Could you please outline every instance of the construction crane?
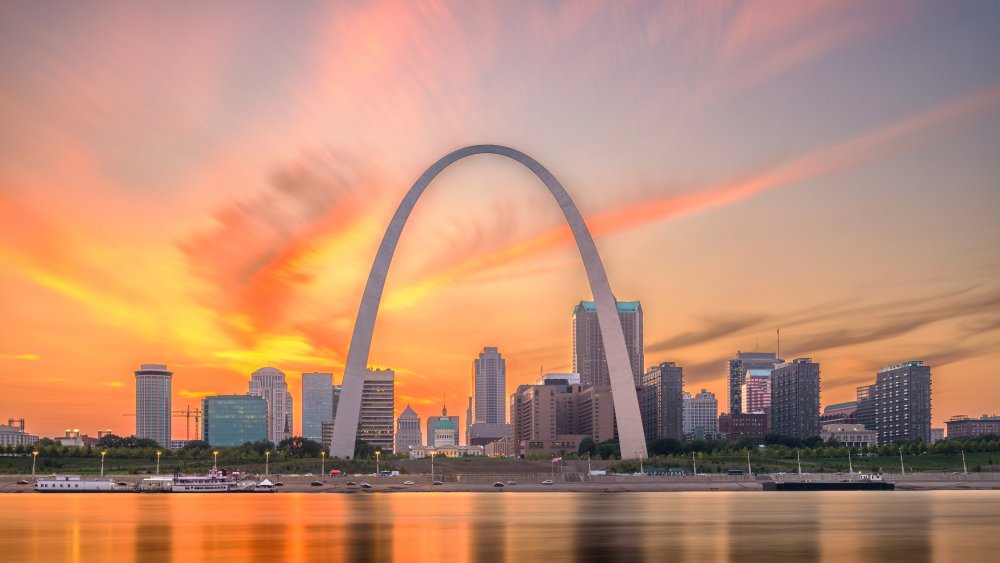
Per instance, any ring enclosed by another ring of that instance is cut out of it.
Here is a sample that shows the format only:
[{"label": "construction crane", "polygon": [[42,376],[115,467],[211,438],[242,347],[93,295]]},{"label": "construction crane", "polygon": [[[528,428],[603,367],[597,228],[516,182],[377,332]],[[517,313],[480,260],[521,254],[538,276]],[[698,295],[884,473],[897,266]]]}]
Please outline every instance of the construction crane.
[{"label": "construction crane", "polygon": [[[191,420],[193,417],[195,426],[195,435],[200,437],[200,421],[202,416],[202,412],[200,408],[193,408],[189,405],[183,410],[175,410],[170,412],[173,417],[184,417],[186,420],[186,430],[185,439],[190,441]],[[122,415],[132,417],[137,416],[135,413],[126,413]]]}]

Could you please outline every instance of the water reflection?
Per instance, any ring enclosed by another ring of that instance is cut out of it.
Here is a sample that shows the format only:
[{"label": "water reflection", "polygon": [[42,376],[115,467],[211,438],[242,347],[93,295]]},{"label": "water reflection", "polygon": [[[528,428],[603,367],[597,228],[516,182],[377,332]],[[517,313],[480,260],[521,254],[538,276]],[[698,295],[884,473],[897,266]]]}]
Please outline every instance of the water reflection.
[{"label": "water reflection", "polygon": [[771,493],[739,492],[592,494],[552,493],[449,493],[214,495],[0,495],[0,561],[104,560],[149,562],[207,560],[258,561],[314,560],[331,561],[508,561],[513,563],[575,561],[828,561],[832,562],[871,561],[991,560],[1000,549],[1000,490],[878,493]]}]

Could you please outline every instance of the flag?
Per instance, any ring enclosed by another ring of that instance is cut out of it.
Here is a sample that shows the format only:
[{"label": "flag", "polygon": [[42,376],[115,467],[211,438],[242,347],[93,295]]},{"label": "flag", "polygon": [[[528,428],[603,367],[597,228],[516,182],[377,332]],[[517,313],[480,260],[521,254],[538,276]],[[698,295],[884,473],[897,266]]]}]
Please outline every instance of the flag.
[{"label": "flag", "polygon": [[557,457],[552,459],[552,463],[556,463],[562,461],[562,459],[561,457]]}]

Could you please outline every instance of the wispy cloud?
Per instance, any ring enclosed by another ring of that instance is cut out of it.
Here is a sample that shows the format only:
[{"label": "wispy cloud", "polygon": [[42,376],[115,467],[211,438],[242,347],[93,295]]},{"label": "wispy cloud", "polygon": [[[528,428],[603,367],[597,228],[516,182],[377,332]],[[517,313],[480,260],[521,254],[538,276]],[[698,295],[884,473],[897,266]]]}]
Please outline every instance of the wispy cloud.
[{"label": "wispy cloud", "polygon": [[178,393],[179,396],[199,399],[208,396],[218,395],[219,393],[215,391],[194,391],[185,389],[181,389]]},{"label": "wispy cloud", "polygon": [[105,386],[116,388],[120,388],[124,387],[124,382],[118,381],[105,381],[101,383],[101,384]]},{"label": "wispy cloud", "polygon": [[40,356],[36,354],[29,354],[0,354],[0,359],[15,360],[35,361],[40,359]]}]

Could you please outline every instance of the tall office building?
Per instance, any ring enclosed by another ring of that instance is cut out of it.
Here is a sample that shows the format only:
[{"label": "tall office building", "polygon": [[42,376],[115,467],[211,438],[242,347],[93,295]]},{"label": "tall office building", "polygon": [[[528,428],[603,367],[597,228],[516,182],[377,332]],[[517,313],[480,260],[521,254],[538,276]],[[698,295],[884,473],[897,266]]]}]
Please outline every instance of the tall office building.
[{"label": "tall office building", "polygon": [[136,380],[136,437],[151,439],[158,443],[161,447],[169,448],[171,444],[171,386],[172,372],[168,371],[166,365],[160,364],[142,364],[139,370],[134,372]]},{"label": "tall office building", "polygon": [[506,367],[504,359],[496,347],[485,347],[473,363],[471,387],[472,391],[472,408],[470,424],[481,423],[502,424],[506,422],[506,395],[505,391],[506,381]]},{"label": "tall office building", "polygon": [[226,447],[239,446],[246,442],[255,442],[267,439],[267,402],[263,397],[252,395],[220,395],[204,397],[201,406],[203,421],[201,439],[215,447]]},{"label": "tall office building", "polygon": [[394,443],[394,372],[389,369],[374,369],[368,368],[363,386],[357,434],[358,439],[363,440],[375,448],[386,452],[393,451]]},{"label": "tall office building", "polygon": [[322,437],[322,422],[333,420],[333,373],[303,373],[301,391],[301,436],[316,441],[320,441]]},{"label": "tall office building", "polygon": [[683,370],[673,362],[664,362],[648,369],[643,376],[639,397],[643,426],[647,443],[660,438],[669,438],[681,440],[683,431]]},{"label": "tall office building", "polygon": [[683,392],[683,435],[697,439],[701,439],[708,435],[716,434],[719,430],[718,425],[718,402],[714,393],[702,389],[699,393],[693,396],[687,392]]},{"label": "tall office building", "polygon": [[333,420],[335,421],[336,417],[337,409],[339,405],[340,395],[342,386],[338,385],[333,385],[332,390],[332,410]]},{"label": "tall office building", "polygon": [[[574,307],[573,318],[573,371],[580,374],[582,385],[587,386],[610,386],[610,377],[595,303],[591,301],[582,301]],[[632,302],[617,302],[617,310],[624,334],[636,388],[641,387],[641,379],[644,372],[643,331],[643,313],[639,301]]]},{"label": "tall office building", "polygon": [[738,352],[737,357],[727,362],[727,376],[729,395],[729,410],[730,414],[744,412],[743,389],[747,382],[747,376],[754,376],[760,377],[769,376],[776,365],[783,362],[776,354],[763,352]]},{"label": "tall office building", "polygon": [[879,444],[891,444],[897,441],[918,439],[930,444],[931,438],[931,368],[920,361],[909,361],[901,364],[884,367],[877,373],[875,387],[875,398],[878,439]]},{"label": "tall office building", "polygon": [[410,406],[408,405],[397,419],[396,423],[395,446],[394,453],[408,453],[411,447],[423,445],[422,435],[420,425],[420,418]]},{"label": "tall office building", "polygon": [[248,394],[264,398],[267,404],[268,413],[267,418],[267,439],[277,445],[283,440],[291,437],[293,428],[293,407],[292,398],[289,392],[284,373],[274,367],[265,367],[257,370],[251,375]]},{"label": "tall office building", "polygon": [[820,412],[820,365],[807,358],[797,358],[793,362],[777,365],[771,374],[771,433],[802,438],[818,436],[820,432],[819,418]]}]

